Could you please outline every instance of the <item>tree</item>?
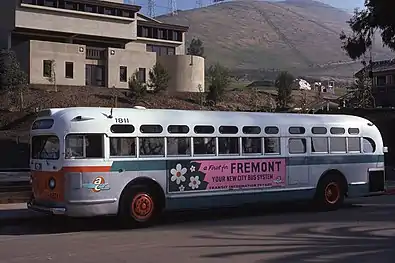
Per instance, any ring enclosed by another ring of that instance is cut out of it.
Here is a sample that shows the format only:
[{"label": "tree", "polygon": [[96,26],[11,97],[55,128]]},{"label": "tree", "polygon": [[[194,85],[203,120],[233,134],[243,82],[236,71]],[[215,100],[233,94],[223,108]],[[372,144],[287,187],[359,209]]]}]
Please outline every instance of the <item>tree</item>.
[{"label": "tree", "polygon": [[28,79],[26,74],[21,68],[14,51],[5,49],[1,49],[0,52],[0,89],[7,92],[17,94],[19,93],[20,101],[20,106],[21,110],[24,106],[23,99],[23,92],[26,87],[28,83]]},{"label": "tree", "polygon": [[277,92],[277,99],[276,104],[277,102],[277,108],[284,109],[288,107],[290,102],[292,101],[292,85],[295,79],[293,75],[286,71],[282,71],[277,77],[275,81],[275,85]]},{"label": "tree", "polygon": [[347,22],[352,30],[351,34],[348,35],[342,31],[340,38],[342,41],[342,48],[347,52],[348,56],[354,60],[363,56],[372,45],[373,41],[372,41],[374,34],[377,29],[381,31],[381,35],[384,45],[388,46],[390,49],[395,50],[395,16],[393,15],[394,3],[393,1],[376,0],[365,0],[365,8],[361,10],[355,10],[352,18]]},{"label": "tree", "polygon": [[152,89],[154,93],[167,90],[170,77],[167,70],[158,62],[155,62],[157,63],[153,66],[152,70],[149,71],[149,75],[150,83],[148,86]]},{"label": "tree", "polygon": [[207,100],[212,102],[215,105],[220,101],[222,100],[225,90],[229,85],[231,81],[231,77],[230,74],[229,69],[223,66],[218,63],[216,63],[216,64],[209,67],[208,72],[209,91],[207,95]]},{"label": "tree", "polygon": [[366,108],[375,107],[375,101],[374,97],[372,93],[372,83],[370,78],[369,77],[369,71],[367,67],[366,68],[366,63],[364,63],[364,67],[360,74],[358,75],[356,80],[352,88],[354,92],[348,106],[351,107],[362,108]]},{"label": "tree", "polygon": [[136,101],[142,98],[145,94],[147,90],[147,85],[142,81],[138,78],[139,71],[137,69],[130,78],[128,82],[129,90],[130,90],[130,94]]},{"label": "tree", "polygon": [[191,41],[187,50],[187,54],[189,55],[193,55],[197,56],[204,57],[204,51],[203,42],[198,38],[193,38]]}]

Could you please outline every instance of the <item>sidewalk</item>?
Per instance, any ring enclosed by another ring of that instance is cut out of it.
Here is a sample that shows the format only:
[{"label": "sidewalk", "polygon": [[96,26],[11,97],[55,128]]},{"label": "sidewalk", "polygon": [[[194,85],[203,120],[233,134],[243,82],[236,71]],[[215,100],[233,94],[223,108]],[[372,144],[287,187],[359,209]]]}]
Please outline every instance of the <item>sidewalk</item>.
[{"label": "sidewalk", "polygon": [[28,211],[26,203],[14,203],[12,204],[0,204],[0,226],[4,224],[10,224],[26,220],[29,220],[35,218],[41,217],[44,215],[32,211]]}]

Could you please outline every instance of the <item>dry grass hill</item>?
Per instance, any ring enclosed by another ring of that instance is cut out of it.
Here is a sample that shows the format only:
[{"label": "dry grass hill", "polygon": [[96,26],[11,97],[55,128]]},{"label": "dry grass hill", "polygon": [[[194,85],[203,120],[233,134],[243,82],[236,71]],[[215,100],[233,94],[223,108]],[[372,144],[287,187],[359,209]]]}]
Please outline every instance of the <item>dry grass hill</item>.
[{"label": "dry grass hill", "polygon": [[[297,74],[340,76],[350,77],[352,73],[361,68],[361,63],[352,63],[341,48],[341,43],[339,39],[340,32],[348,29],[346,22],[350,17],[348,13],[319,2],[308,0],[289,0],[281,2],[274,2],[246,0],[242,1],[231,1],[194,10],[180,11],[177,16],[161,16],[157,18],[161,21],[191,26],[187,36],[187,42],[196,36],[204,42],[206,58],[208,64],[218,61],[233,69],[269,69],[278,68],[291,70]],[[389,52],[378,43],[373,51],[376,59],[387,57]]]}]

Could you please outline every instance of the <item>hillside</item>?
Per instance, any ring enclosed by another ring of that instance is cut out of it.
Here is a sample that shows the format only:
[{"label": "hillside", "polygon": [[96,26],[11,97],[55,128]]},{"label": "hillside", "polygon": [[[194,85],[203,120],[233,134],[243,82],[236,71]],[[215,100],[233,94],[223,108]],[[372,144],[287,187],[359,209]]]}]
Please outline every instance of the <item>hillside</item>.
[{"label": "hillside", "polygon": [[[309,0],[289,0],[281,2],[253,1],[244,0],[227,2],[198,9],[180,11],[177,16],[160,16],[156,19],[166,22],[191,26],[187,35],[187,42],[196,37],[204,41],[207,64],[218,61],[233,69],[288,69],[298,74],[343,76],[349,77],[361,67],[361,63],[352,63],[341,48],[341,43],[339,39],[340,32],[348,29],[346,22],[350,17],[349,13],[322,3]],[[383,48],[378,42],[373,50],[375,59],[385,58],[389,55],[388,50]]]}]

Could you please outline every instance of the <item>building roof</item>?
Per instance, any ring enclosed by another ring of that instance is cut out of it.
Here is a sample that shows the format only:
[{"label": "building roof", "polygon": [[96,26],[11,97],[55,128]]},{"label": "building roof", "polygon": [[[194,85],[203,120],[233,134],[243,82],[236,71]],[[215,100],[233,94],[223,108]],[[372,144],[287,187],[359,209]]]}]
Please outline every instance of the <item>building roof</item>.
[{"label": "building roof", "polygon": [[365,69],[372,70],[373,73],[389,71],[395,70],[395,59],[390,59],[392,60],[388,60],[376,61],[372,62],[372,64],[368,64],[368,65],[364,67],[355,74],[356,77],[358,77]]},{"label": "building roof", "polygon": [[139,25],[158,28],[165,29],[176,30],[184,32],[187,32],[189,28],[188,26],[177,25],[175,24],[171,24],[160,22],[159,23],[157,22],[140,20],[137,21],[138,25]]}]

